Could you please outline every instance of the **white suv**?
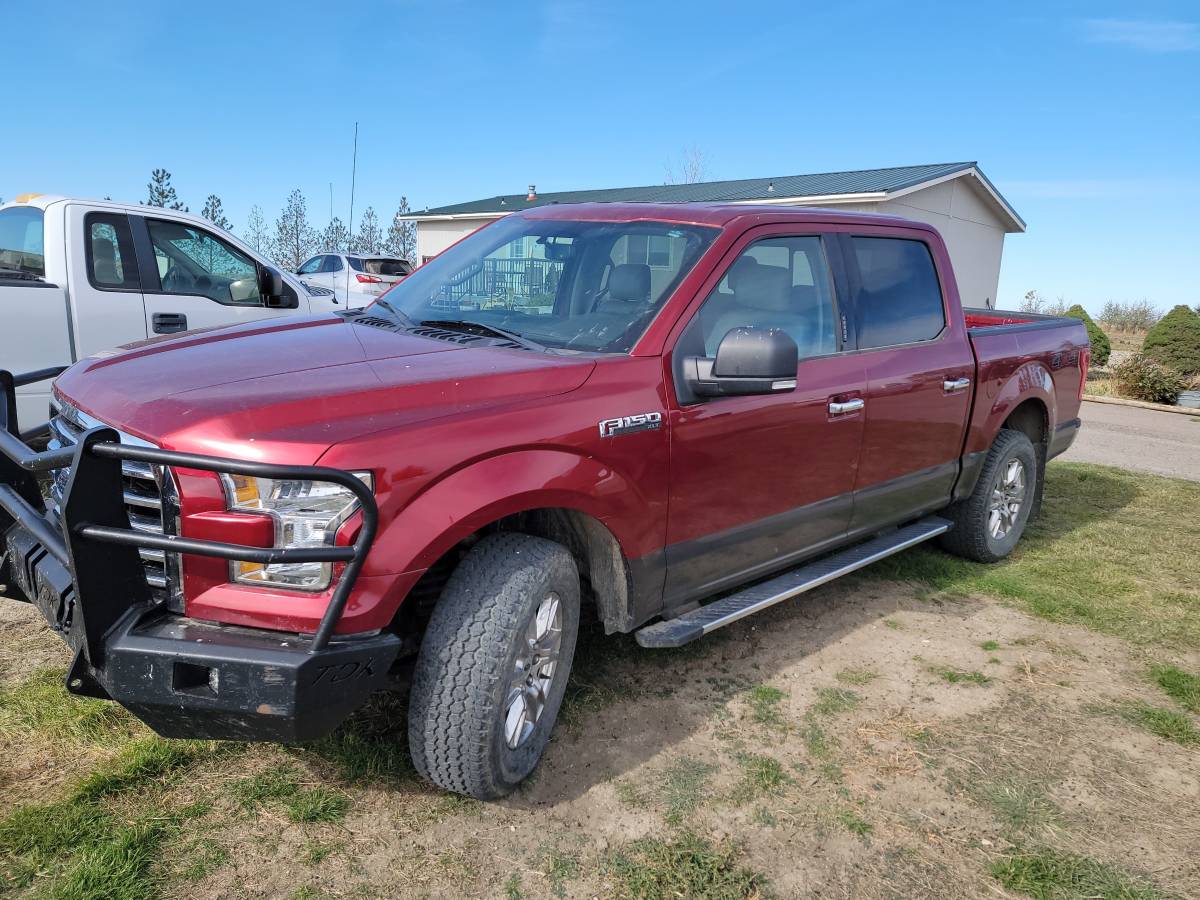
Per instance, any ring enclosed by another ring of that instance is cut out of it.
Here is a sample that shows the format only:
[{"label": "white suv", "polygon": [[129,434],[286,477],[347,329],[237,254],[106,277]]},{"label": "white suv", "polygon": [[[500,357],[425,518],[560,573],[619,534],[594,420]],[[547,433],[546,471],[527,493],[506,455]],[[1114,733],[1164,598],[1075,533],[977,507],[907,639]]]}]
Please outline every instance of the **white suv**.
[{"label": "white suv", "polygon": [[296,273],[304,283],[333,290],[337,298],[351,308],[363,307],[369,303],[412,272],[412,266],[408,261],[398,257],[375,254],[324,253],[313,256],[297,269]]}]

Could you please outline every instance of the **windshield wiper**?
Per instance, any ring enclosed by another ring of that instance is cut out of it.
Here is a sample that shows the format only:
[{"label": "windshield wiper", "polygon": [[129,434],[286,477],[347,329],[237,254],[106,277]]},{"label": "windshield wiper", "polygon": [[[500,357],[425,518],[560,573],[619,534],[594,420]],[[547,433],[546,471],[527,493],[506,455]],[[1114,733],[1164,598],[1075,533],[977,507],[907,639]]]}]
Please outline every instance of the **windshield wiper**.
[{"label": "windshield wiper", "polygon": [[415,324],[411,318],[381,297],[377,297],[373,302],[382,306],[388,310],[398,319],[400,324],[406,327]]},{"label": "windshield wiper", "polygon": [[481,331],[492,335],[510,340],[528,349],[544,352],[548,352],[548,348],[516,332],[495,326],[466,320],[430,319],[420,321],[420,325],[472,333]]}]

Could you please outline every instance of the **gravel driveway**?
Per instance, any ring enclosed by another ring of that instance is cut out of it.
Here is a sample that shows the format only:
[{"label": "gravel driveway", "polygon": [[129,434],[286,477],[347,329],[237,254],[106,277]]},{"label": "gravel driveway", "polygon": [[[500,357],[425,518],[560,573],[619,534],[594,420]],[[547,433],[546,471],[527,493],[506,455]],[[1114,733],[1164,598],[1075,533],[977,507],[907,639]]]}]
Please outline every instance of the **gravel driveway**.
[{"label": "gravel driveway", "polygon": [[1085,401],[1080,412],[1083,426],[1073,446],[1060,459],[1109,465],[1161,475],[1200,481],[1200,417]]}]

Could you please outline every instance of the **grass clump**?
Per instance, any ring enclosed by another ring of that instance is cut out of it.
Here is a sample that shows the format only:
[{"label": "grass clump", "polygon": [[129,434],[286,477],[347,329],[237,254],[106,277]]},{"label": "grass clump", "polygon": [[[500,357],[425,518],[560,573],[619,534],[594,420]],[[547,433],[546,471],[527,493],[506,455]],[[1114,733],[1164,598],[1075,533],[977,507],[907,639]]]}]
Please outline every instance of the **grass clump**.
[{"label": "grass clump", "polygon": [[717,770],[716,766],[704,763],[691,757],[680,757],[672,762],[664,772],[657,789],[659,799],[666,807],[665,819],[669,824],[680,825],[703,802],[710,778]]},{"label": "grass clump", "polygon": [[716,900],[742,900],[764,896],[767,884],[765,877],[739,864],[740,851],[730,844],[716,844],[689,831],[669,839],[647,838],[629,843],[609,856],[607,872],[612,881],[613,896],[627,900],[653,900],[682,897]]},{"label": "grass clump", "polygon": [[869,835],[874,827],[859,815],[855,810],[846,808],[839,811],[836,815],[836,820],[850,832],[864,838]]},{"label": "grass clump", "polygon": [[289,766],[276,766],[249,778],[238,780],[232,784],[230,790],[234,798],[247,810],[254,810],[268,802],[288,800],[295,796],[300,789],[296,770]]},{"label": "grass clump", "polygon": [[294,768],[285,765],[274,767],[249,778],[235,782],[231,787],[231,792],[236,800],[247,810],[253,812],[268,804],[278,804],[283,806],[290,821],[303,824],[342,821],[351,807],[351,801],[344,793],[321,786],[304,789],[298,779],[298,774]]},{"label": "grass clump", "polygon": [[990,874],[1008,889],[1043,900],[1066,900],[1100,898],[1107,900],[1157,900],[1167,897],[1148,883],[1120,870],[1089,858],[1048,848],[1042,848],[1015,854],[992,863],[989,868]]},{"label": "grass clump", "polygon": [[1151,677],[1166,694],[1190,712],[1200,714],[1200,676],[1192,674],[1172,665],[1154,665],[1150,671]]},{"label": "grass clump", "polygon": [[878,673],[868,668],[847,668],[838,672],[835,676],[838,681],[844,684],[856,686],[862,686],[868,684],[873,681],[878,677]]},{"label": "grass clump", "polygon": [[1189,717],[1176,711],[1153,706],[1140,701],[1124,703],[1116,709],[1118,714],[1127,721],[1159,737],[1183,746],[1200,745],[1200,733]]},{"label": "grass clump", "polygon": [[[978,564],[919,547],[874,564],[863,577],[922,582],[934,589],[965,596],[983,595],[1009,602],[1035,616],[1052,621],[1078,625],[1148,645],[1200,648],[1200,583],[1195,576],[1195,549],[1200,539],[1195,510],[1200,507],[1200,483],[1130,472],[1102,466],[1054,461],[1047,469],[1042,513],[1029,527],[1013,555],[997,565]],[[1163,534],[1175,535],[1174,540],[1161,540]]]},{"label": "grass clump", "polygon": [[113,741],[129,737],[140,728],[135,719],[119,705],[107,701],[77,697],[66,691],[64,670],[57,668],[42,668],[34,672],[27,680],[13,688],[0,689],[0,732],[15,732],[40,736],[53,742],[74,745],[111,745]]},{"label": "grass clump", "polygon": [[548,881],[553,895],[557,897],[566,897],[566,883],[578,877],[580,870],[579,864],[575,858],[557,849],[548,849],[542,854],[541,864],[544,875]]},{"label": "grass clump", "polygon": [[73,794],[75,801],[96,801],[105,797],[143,787],[190,766],[209,752],[212,746],[204,741],[168,740],[152,737],[130,742],[109,762],[99,767],[78,784]]},{"label": "grass clump", "polygon": [[351,806],[351,801],[345,794],[320,786],[299,791],[286,802],[287,815],[290,821],[302,824],[340,822],[344,819]]},{"label": "grass clump", "polygon": [[738,756],[738,762],[742,772],[741,779],[733,791],[731,798],[735,803],[744,803],[763,796],[776,794],[791,781],[779,760],[767,755],[745,753]]},{"label": "grass clump", "polygon": [[859,706],[862,699],[860,695],[850,689],[825,687],[818,690],[817,695],[817,701],[811,711],[818,715],[832,715],[853,710]]},{"label": "grass clump", "polygon": [[1000,649],[1000,643],[994,640],[988,640],[981,642],[980,647],[983,651],[993,652]]},{"label": "grass clump", "polygon": [[931,672],[949,684],[972,684],[982,686],[989,684],[993,679],[977,671],[967,671],[945,666],[935,666],[930,668]]},{"label": "grass clump", "polygon": [[751,708],[752,718],[756,723],[773,727],[781,727],[784,723],[779,707],[787,695],[781,690],[772,686],[760,684],[753,687],[748,691],[747,698]]},{"label": "grass clump", "polygon": [[968,789],[976,798],[987,804],[1004,824],[1013,831],[1026,832],[1034,830],[1057,819],[1059,815],[1059,809],[1046,795],[1040,784],[1014,779],[1004,779],[980,783],[972,780]]}]

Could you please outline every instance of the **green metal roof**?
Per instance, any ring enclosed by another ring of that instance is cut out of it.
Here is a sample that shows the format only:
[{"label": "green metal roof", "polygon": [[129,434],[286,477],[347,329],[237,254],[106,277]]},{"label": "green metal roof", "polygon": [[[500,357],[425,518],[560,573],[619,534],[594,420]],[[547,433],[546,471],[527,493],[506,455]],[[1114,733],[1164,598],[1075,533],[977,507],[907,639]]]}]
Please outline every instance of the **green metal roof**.
[{"label": "green metal roof", "polygon": [[[975,161],[888,168],[695,183],[539,193],[531,202],[525,194],[505,195],[427,209],[412,214],[410,218],[482,215],[513,212],[551,204],[597,202],[709,202],[765,200],[855,194],[887,194],[970,169],[978,170]],[[1024,224],[989,182],[988,187],[1023,230]]]}]

